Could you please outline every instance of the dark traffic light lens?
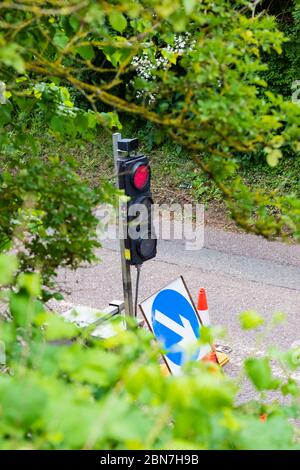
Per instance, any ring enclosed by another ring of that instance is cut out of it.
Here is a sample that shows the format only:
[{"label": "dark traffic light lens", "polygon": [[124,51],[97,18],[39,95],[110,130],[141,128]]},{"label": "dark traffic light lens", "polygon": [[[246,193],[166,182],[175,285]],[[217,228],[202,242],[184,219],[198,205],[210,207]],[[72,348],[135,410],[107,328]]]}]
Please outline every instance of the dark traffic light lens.
[{"label": "dark traffic light lens", "polygon": [[138,252],[142,259],[145,260],[153,256],[154,252],[155,254],[157,240],[149,238],[147,239],[140,239],[140,240],[137,247]]},{"label": "dark traffic light lens", "polygon": [[141,190],[146,186],[149,180],[150,175],[149,166],[147,165],[142,165],[144,164],[137,166],[134,170],[132,178],[133,180],[133,184],[136,189]]}]

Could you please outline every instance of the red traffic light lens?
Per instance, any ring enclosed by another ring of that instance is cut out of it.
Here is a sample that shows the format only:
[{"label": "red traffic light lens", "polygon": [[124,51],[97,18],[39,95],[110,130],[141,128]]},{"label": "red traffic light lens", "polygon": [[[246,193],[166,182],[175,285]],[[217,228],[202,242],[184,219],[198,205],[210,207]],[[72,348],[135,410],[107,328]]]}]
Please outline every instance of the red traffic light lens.
[{"label": "red traffic light lens", "polygon": [[132,178],[133,178],[133,184],[136,189],[141,190],[146,186],[149,180],[150,174],[149,166],[147,165],[142,164],[135,168],[134,170]]}]

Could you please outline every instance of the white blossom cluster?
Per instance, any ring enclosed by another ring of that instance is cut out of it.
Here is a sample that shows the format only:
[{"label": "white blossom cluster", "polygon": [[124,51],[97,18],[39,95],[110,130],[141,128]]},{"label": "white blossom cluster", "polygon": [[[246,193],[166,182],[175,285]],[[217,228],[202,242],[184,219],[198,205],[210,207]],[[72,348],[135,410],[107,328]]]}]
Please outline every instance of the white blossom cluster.
[{"label": "white blossom cluster", "polygon": [[[168,45],[157,54],[154,61],[151,61],[146,51],[140,56],[135,56],[132,60],[132,64],[135,69],[138,76],[147,81],[152,81],[154,78],[153,72],[157,70],[166,70],[169,64],[169,59],[163,55],[163,52],[179,55],[183,55],[184,53],[193,49],[196,41],[190,38],[190,33],[186,33],[174,36],[174,45]],[[155,102],[155,95],[152,93],[148,94],[146,90],[137,90],[136,94],[136,98],[142,98],[147,96],[147,100],[149,104]]]},{"label": "white blossom cluster", "polygon": [[156,68],[154,64],[153,64],[145,51],[141,56],[135,56],[132,61],[132,64],[136,70],[137,74],[137,75],[146,80],[148,80],[152,77],[151,72]]},{"label": "white blossom cluster", "polygon": [[[172,51],[181,55],[187,51],[190,51],[194,49],[196,43],[195,39],[191,40],[190,36],[192,35],[188,32],[187,33],[180,35],[176,35],[174,39],[174,44],[172,47]],[[168,45],[167,48],[169,47]]]}]

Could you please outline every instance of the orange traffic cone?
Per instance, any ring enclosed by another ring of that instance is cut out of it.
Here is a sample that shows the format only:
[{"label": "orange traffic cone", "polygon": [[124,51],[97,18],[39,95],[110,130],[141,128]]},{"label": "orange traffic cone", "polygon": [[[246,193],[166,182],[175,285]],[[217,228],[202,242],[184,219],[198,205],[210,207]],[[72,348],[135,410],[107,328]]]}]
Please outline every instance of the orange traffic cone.
[{"label": "orange traffic cone", "polygon": [[[210,321],[207,301],[205,289],[200,287],[198,297],[197,310],[201,320],[202,324],[206,327],[210,326]],[[218,358],[217,360],[216,352],[214,346],[212,346],[212,348],[211,352],[205,355],[202,359],[204,361],[218,363]]]},{"label": "orange traffic cone", "polygon": [[204,288],[200,288],[199,291],[198,297],[197,310],[203,325],[207,327],[208,326],[210,326],[210,322],[208,306],[207,302],[206,293]]},{"label": "orange traffic cone", "polygon": [[[203,325],[206,327],[210,327],[210,319],[206,294],[204,287],[199,289],[197,308],[198,313]],[[223,367],[229,360],[228,356],[223,353],[217,352],[215,347],[213,344],[211,353],[207,354],[203,359],[204,360],[217,363]]]}]

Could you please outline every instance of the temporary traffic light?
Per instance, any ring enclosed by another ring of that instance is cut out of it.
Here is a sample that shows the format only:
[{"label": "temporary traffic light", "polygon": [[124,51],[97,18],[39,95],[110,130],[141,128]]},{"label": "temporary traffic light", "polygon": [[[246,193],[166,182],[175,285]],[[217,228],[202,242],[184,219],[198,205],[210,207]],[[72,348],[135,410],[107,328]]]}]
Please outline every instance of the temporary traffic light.
[{"label": "temporary traffic light", "polygon": [[118,168],[119,188],[124,190],[129,199],[127,203],[127,230],[125,242],[126,255],[128,262],[132,265],[138,265],[156,256],[156,250],[157,242],[153,228],[152,217],[152,212],[153,202],[150,188],[151,176],[151,172],[148,157],[142,154],[137,153],[138,147],[138,139],[122,139],[118,141],[118,150],[124,152],[125,156],[119,156],[118,161]]}]

